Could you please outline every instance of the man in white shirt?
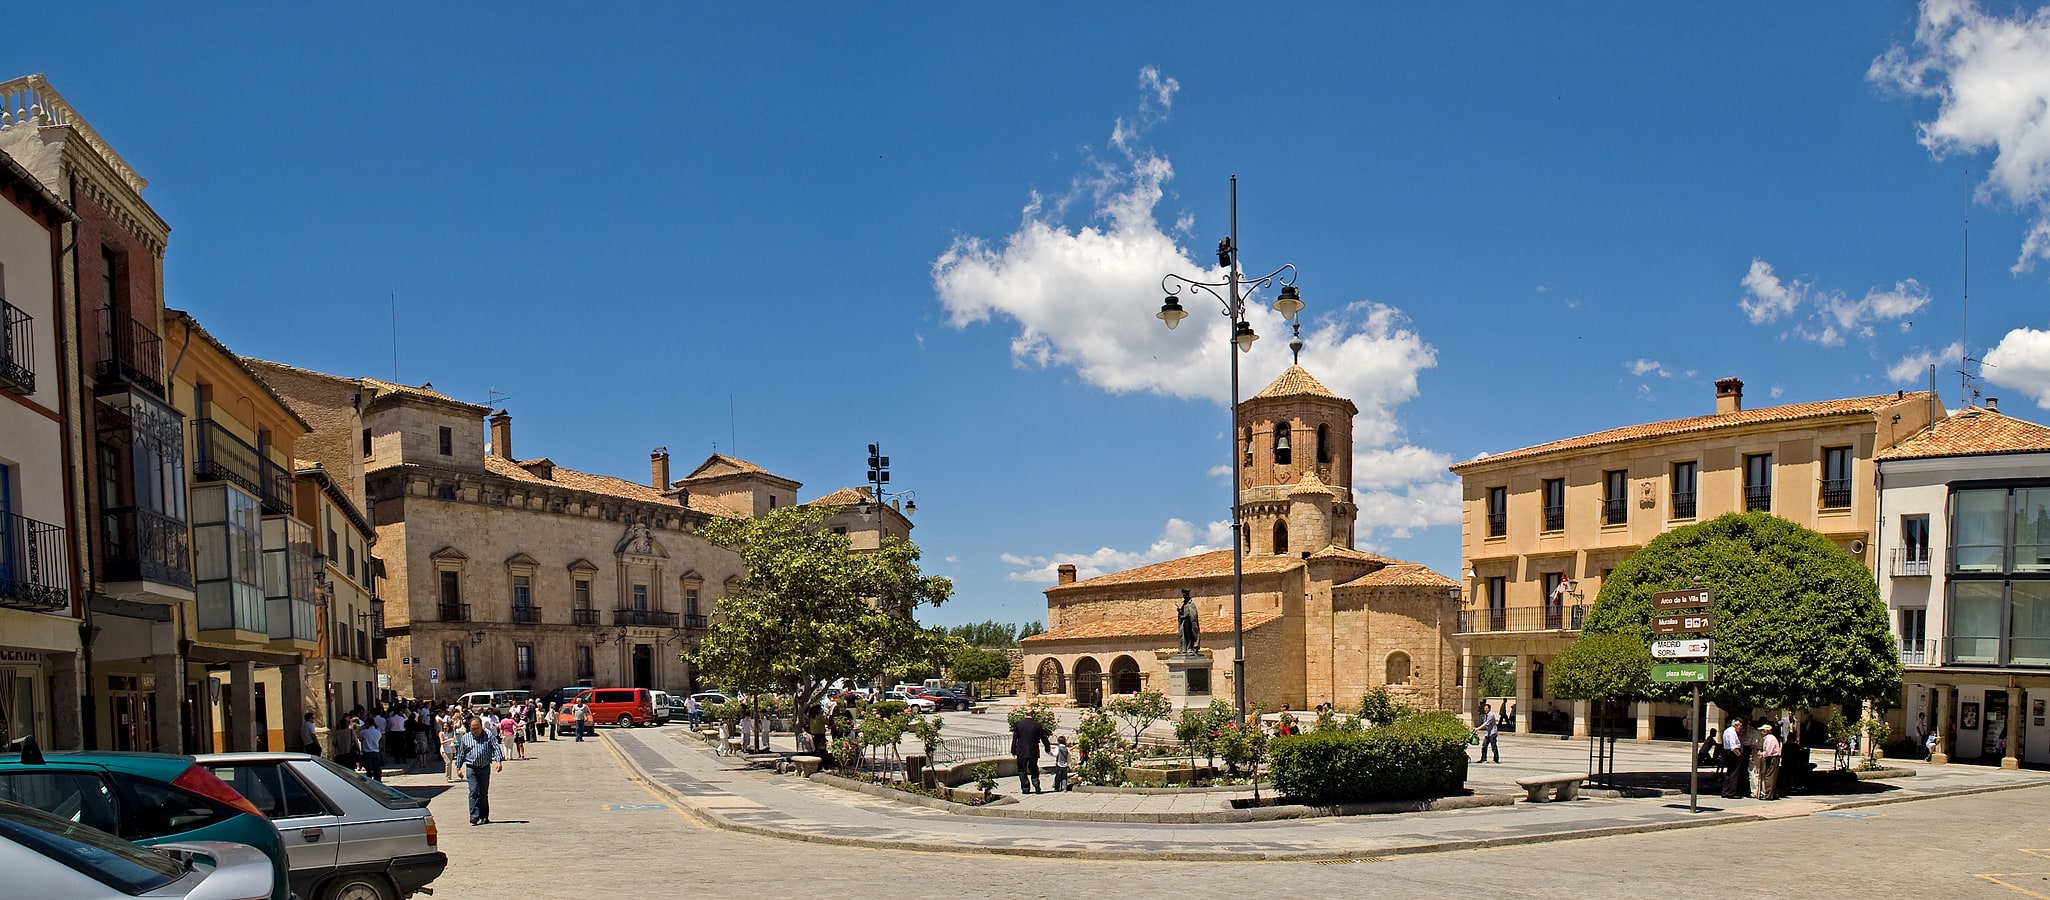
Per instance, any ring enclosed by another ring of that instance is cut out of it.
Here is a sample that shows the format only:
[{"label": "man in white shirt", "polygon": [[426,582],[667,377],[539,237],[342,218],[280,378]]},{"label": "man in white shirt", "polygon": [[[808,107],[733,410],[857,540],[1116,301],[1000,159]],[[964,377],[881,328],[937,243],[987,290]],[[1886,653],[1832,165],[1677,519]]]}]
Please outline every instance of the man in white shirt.
[{"label": "man in white shirt", "polygon": [[379,727],[380,717],[372,713],[366,720],[363,727],[357,734],[362,757],[362,765],[367,776],[373,780],[382,782],[382,750],[383,730]]},{"label": "man in white shirt", "polygon": [[317,729],[314,712],[307,712],[301,726],[301,752],[318,755],[320,751],[317,740]]},{"label": "man in white shirt", "polygon": [[1745,796],[1748,779],[1748,768],[1743,745],[1744,720],[1740,717],[1732,717],[1722,735],[1721,746],[1728,765],[1728,769],[1721,796],[1726,799],[1739,799]]}]

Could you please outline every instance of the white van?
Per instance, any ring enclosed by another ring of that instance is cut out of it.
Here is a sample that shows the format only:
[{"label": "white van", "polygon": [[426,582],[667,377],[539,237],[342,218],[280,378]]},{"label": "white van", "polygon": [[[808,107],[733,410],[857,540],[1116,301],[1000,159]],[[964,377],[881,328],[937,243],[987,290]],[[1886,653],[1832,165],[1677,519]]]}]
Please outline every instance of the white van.
[{"label": "white van", "polygon": [[472,691],[463,695],[456,702],[465,709],[475,709],[485,707],[504,708],[528,698],[532,692],[524,690],[508,690],[490,691]]},{"label": "white van", "polygon": [[659,725],[668,723],[682,708],[682,704],[672,699],[671,695],[659,690],[650,692],[655,712],[655,723]]}]

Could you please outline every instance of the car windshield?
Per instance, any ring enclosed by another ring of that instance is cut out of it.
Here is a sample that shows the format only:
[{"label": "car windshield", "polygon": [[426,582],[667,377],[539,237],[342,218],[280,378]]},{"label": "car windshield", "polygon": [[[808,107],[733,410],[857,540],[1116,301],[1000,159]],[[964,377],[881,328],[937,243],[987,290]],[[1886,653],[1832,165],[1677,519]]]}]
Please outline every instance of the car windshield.
[{"label": "car windshield", "polygon": [[380,782],[374,781],[352,770],[339,765],[323,757],[310,757],[313,762],[349,782],[386,808],[395,810],[420,808],[423,804],[419,800]]},{"label": "car windshield", "polygon": [[100,830],[79,824],[18,804],[0,801],[0,837],[46,856],[123,893],[131,895],[141,894],[178,880],[187,870],[181,862],[145,849]]}]

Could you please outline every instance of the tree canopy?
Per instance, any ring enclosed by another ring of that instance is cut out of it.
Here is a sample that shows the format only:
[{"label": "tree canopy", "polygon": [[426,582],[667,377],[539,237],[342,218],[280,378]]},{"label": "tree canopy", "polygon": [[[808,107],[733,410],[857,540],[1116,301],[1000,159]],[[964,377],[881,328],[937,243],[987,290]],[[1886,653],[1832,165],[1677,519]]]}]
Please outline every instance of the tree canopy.
[{"label": "tree canopy", "polygon": [[888,537],[877,550],[853,553],[846,537],[822,527],[827,511],[798,506],[784,508],[757,519],[717,518],[700,529],[701,537],[739,553],[748,573],[733,593],[718,602],[724,619],[712,627],[693,656],[695,664],[726,688],[748,692],[772,691],[791,694],[800,710],[809,710],[828,686],[841,679],[866,680],[929,668],[950,647],[944,629],[920,627],[912,614],[918,606],[942,604],[952,593],[950,579],[920,573],[916,545]]},{"label": "tree canopy", "polygon": [[[1587,689],[1625,687],[1635,681],[1635,666],[1650,667],[1649,654],[1620,663],[1618,635],[1648,648],[1653,593],[1703,586],[1713,589],[1714,673],[1703,695],[1723,708],[1823,706],[1897,697],[1902,673],[1884,606],[1871,573],[1822,534],[1765,513],[1731,514],[1663,534],[1626,559],[1606,579],[1584,625],[1585,651],[1562,654],[1550,668],[1553,685]],[[1643,698],[1674,701],[1688,694],[1688,685],[1645,682]]]},{"label": "tree canopy", "polygon": [[1006,648],[1017,647],[1019,639],[1042,632],[1043,628],[1035,621],[1015,624],[990,620],[953,626],[948,629],[949,635],[966,642],[969,646],[985,648]]}]

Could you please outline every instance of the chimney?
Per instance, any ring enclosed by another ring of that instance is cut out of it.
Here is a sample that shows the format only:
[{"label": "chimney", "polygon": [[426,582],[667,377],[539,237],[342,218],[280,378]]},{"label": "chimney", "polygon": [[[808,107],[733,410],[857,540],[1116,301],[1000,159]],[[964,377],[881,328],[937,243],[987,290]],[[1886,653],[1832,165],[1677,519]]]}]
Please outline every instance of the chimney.
[{"label": "chimney", "polygon": [[654,487],[659,491],[669,490],[670,482],[669,455],[665,447],[656,447],[651,453],[651,476]]},{"label": "chimney", "polygon": [[1062,564],[1057,567],[1058,579],[1058,585],[1065,585],[1075,583],[1077,576],[1077,570],[1075,565],[1071,564]]},{"label": "chimney", "polygon": [[1742,391],[1743,383],[1741,379],[1732,377],[1717,380],[1715,384],[1716,390],[1716,414],[1720,415],[1742,411]]},{"label": "chimney", "polygon": [[511,418],[508,411],[500,410],[489,418],[491,452],[496,457],[507,460],[513,460],[511,445]]},{"label": "chimney", "polygon": [[1998,398],[1994,397],[1986,397],[1984,403],[1985,409],[1989,412],[1998,412]]}]

